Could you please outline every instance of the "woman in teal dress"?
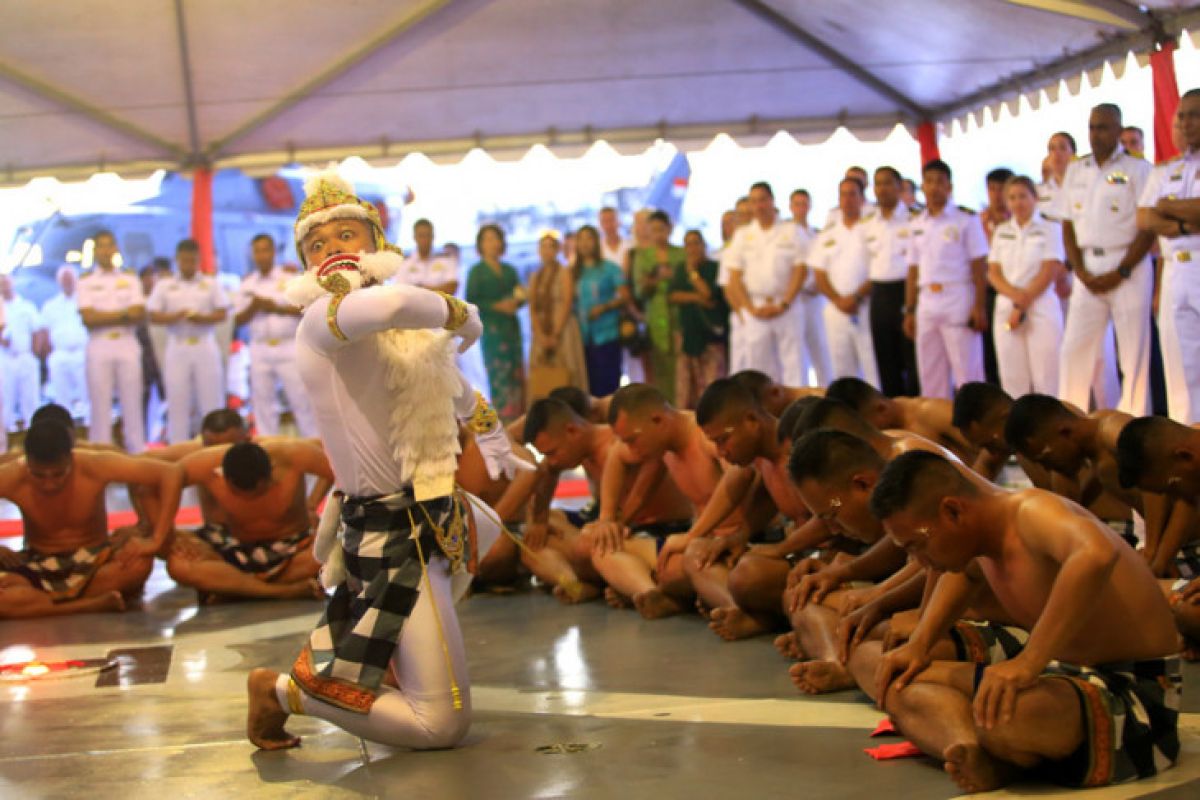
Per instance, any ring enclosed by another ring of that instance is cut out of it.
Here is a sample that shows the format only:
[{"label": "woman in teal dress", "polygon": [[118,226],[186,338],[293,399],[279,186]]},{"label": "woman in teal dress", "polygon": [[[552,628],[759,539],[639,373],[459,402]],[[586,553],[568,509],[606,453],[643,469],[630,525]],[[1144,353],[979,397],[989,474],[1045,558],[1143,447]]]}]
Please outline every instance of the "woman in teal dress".
[{"label": "woman in teal dress", "polygon": [[499,226],[491,224],[481,227],[475,243],[481,260],[469,270],[466,292],[466,300],[478,307],[484,330],[482,340],[484,362],[490,385],[490,401],[503,421],[510,422],[525,414],[525,372],[522,337],[516,314],[527,298],[515,268],[500,260],[506,248],[505,235]]}]

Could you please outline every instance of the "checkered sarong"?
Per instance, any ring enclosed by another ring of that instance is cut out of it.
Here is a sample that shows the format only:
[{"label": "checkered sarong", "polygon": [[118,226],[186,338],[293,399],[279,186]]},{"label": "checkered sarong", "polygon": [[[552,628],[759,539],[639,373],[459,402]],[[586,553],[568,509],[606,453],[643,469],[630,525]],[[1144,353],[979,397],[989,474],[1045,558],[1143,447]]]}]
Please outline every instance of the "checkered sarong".
[{"label": "checkered sarong", "polygon": [[243,542],[231,535],[228,528],[223,525],[210,523],[196,530],[195,535],[202,541],[212,547],[223,560],[242,571],[252,574],[265,581],[272,580],[285,570],[289,561],[313,538],[313,534],[306,530],[285,538],[273,541]]},{"label": "checkered sarong", "polygon": [[410,489],[382,500],[347,498],[343,506],[341,535],[347,579],[337,586],[325,612],[293,666],[292,677],[307,694],[344,709],[367,714],[388,671],[404,625],[420,595],[423,571],[419,551],[426,563],[436,554],[442,556],[434,526],[449,531],[455,519],[463,520],[457,495],[416,503]]},{"label": "checkered sarong", "polygon": [[24,550],[19,554],[24,564],[11,571],[24,577],[32,583],[34,587],[50,595],[54,602],[62,602],[76,599],[84,592],[97,572],[112,556],[114,551],[109,542],[93,547],[83,547],[70,553],[44,554],[31,549]]},{"label": "checkered sarong", "polygon": [[1044,762],[1035,769],[1043,777],[1068,786],[1091,787],[1131,781],[1153,776],[1175,764],[1181,750],[1177,728],[1182,689],[1181,661],[1177,655],[1163,658],[1087,667],[1053,661],[1041,676],[1067,680],[1080,698],[1085,740],[1074,753],[1061,760]]}]

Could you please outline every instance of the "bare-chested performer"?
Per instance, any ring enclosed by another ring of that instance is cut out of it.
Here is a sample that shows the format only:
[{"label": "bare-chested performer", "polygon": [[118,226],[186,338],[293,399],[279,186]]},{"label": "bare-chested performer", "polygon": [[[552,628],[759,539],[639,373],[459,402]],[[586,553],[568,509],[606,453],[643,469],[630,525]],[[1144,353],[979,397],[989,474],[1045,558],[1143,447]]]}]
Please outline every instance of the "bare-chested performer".
[{"label": "bare-chested performer", "polygon": [[1156,575],[1175,573],[1180,579],[1166,584],[1178,628],[1188,641],[1183,655],[1190,660],[1200,660],[1200,545],[1195,524],[1175,524],[1177,512],[1180,520],[1189,515],[1193,521],[1200,513],[1200,426],[1189,427],[1164,417],[1153,416],[1133,420],[1122,429],[1117,442],[1118,476],[1122,486],[1165,496],[1171,503],[1172,517],[1154,551],[1150,551],[1148,537],[1146,557]]},{"label": "bare-chested performer", "polygon": [[[33,617],[125,609],[125,600],[138,597],[153,567],[153,559],[171,534],[182,483],[182,473],[178,466],[147,461],[122,454],[74,448],[72,432],[58,422],[42,421],[31,426],[26,435],[24,457],[0,467],[0,496],[21,509],[25,549],[18,553],[0,546],[0,618]],[[145,486],[161,499],[151,538],[142,538],[131,528],[108,535],[105,491],[110,482]]]},{"label": "bare-chested performer", "polygon": [[[692,534],[704,540],[733,511],[741,508],[748,524],[734,535],[708,538],[709,547],[699,553],[695,547],[684,565],[698,594],[710,608],[710,628],[728,642],[785,627],[787,620],[782,611],[782,598],[791,563],[829,537],[828,528],[813,519],[786,473],[791,440],[780,435],[779,422],[760,405],[755,394],[733,377],[714,381],[706,388],[697,405],[696,420],[721,457],[729,466],[712,498],[692,528]],[[720,558],[725,555],[736,556],[748,545],[750,536],[780,516],[784,517],[786,534],[780,542],[751,544],[731,567]]]},{"label": "bare-chested performer", "polygon": [[[264,750],[294,747],[300,742],[283,728],[289,713],[316,716],[362,738],[393,746],[423,749],[451,747],[461,741],[471,722],[465,651],[452,600],[467,582],[466,569],[472,557],[466,506],[454,488],[460,418],[465,417],[494,473],[519,467],[495,411],[470,387],[456,368],[453,335],[469,345],[483,332],[477,309],[453,298],[413,286],[386,284],[403,260],[387,241],[378,211],[333,172],[323,172],[309,179],[294,236],[305,272],[288,283],[287,299],[303,311],[296,336],[296,360],[338,488],[325,509],[313,551],[333,597],[287,676],[262,668],[249,674],[248,737]],[[480,550],[487,550],[498,531],[489,520],[475,516]]]},{"label": "bare-chested performer", "polygon": [[[656,388],[643,384],[629,384],[614,394],[609,412],[612,428],[619,441],[609,452],[601,484],[601,518],[585,527],[585,533],[593,537],[593,564],[614,594],[632,601],[644,618],[655,619],[683,612],[695,594],[683,564],[685,551],[692,542],[689,519],[675,532],[653,537],[631,536],[629,526],[616,521],[614,516],[619,500],[641,469],[656,470],[663,466],[681,492],[691,501],[696,513],[702,513],[721,477],[722,467],[715,450],[689,412],[674,409]],[[733,532],[741,522],[740,515],[734,514],[715,533],[721,536]]]},{"label": "bare-chested performer", "polygon": [[306,477],[311,475],[329,485],[334,475],[321,447],[303,440],[275,440],[260,445],[250,442],[204,448],[179,461],[185,473],[185,485],[201,486],[210,501],[213,518],[193,533],[177,532],[167,559],[167,571],[177,583],[197,589],[204,603],[233,598],[278,599],[325,598],[316,579],[319,568],[311,553],[315,533],[306,490]]},{"label": "bare-chested performer", "polygon": [[[606,461],[617,440],[609,424],[596,424],[580,415],[577,409],[554,397],[534,402],[526,416],[525,437],[543,456],[539,469],[539,483],[529,510],[529,519],[524,529],[525,563],[540,578],[556,585],[554,595],[565,603],[583,602],[598,597],[604,582],[592,563],[593,531],[585,535],[580,529],[597,520],[602,513],[599,500]],[[614,520],[629,528],[631,537],[659,530],[677,531],[686,528],[693,511],[691,503],[679,490],[661,464],[649,463],[630,481],[617,501]],[[563,472],[582,467],[596,500],[580,511],[567,514],[551,510],[550,504]]]},{"label": "bare-chested performer", "polygon": [[729,376],[753,394],[761,407],[774,417],[781,418],[785,410],[797,400],[813,397],[825,397],[825,389],[818,387],[792,387],[777,383],[769,376],[758,370],[746,369]]},{"label": "bare-chested performer", "polygon": [[[777,647],[787,655],[805,654],[813,660],[794,665],[790,671],[794,682],[803,692],[814,693],[850,688],[854,684],[836,634],[847,618],[863,606],[896,588],[899,592],[886,608],[918,592],[924,578],[914,569],[905,569],[903,552],[884,537],[880,525],[866,512],[866,500],[883,465],[910,450],[926,450],[952,457],[948,450],[918,435],[905,431],[880,431],[843,403],[827,398],[812,404],[792,430],[799,438],[789,465],[789,474],[812,513],[831,531],[870,546],[863,554],[826,565],[811,558],[798,563],[789,576],[784,609],[790,617],[794,633],[777,640]],[[828,476],[828,486],[818,468],[827,457],[826,448],[834,448],[860,469],[857,475]],[[847,434],[870,447],[879,461],[873,463],[857,443],[843,439],[809,438],[821,431]],[[874,586],[846,590],[846,585],[866,581]],[[843,517],[842,510],[848,501],[857,504]]]},{"label": "bare-chested performer", "polygon": [[[1178,641],[1167,603],[1143,559],[1094,516],[1070,500],[1036,488],[1014,492],[969,480],[942,457],[926,453],[908,453],[887,466],[873,494],[871,506],[891,537],[922,564],[946,571],[909,642],[885,655],[878,668],[875,696],[901,731],[927,754],[943,761],[947,772],[966,792],[987,791],[1003,785],[1024,773],[1072,786],[1098,786],[1152,776],[1173,764],[1179,755],[1177,728],[1181,683]],[[1017,621],[1031,631],[1028,643],[1017,657],[989,666],[933,661],[929,654],[930,643],[943,636],[980,589],[987,586]]]},{"label": "bare-chested performer", "polygon": [[1051,472],[1014,450],[1004,438],[1004,430],[1014,401],[1003,389],[993,384],[981,382],[967,382],[955,391],[952,422],[971,446],[977,448],[979,454],[972,466],[975,471],[989,480],[995,481],[1004,465],[1015,455],[1019,465],[1035,487],[1053,490]]},{"label": "bare-chested performer", "polygon": [[1192,516],[1161,495],[1122,486],[1118,476],[1117,443],[1121,431],[1133,418],[1124,412],[1104,409],[1086,415],[1049,396],[1030,393],[1013,403],[1005,429],[1005,439],[1015,450],[1051,472],[1054,491],[1082,505],[1111,526],[1133,547],[1138,547],[1134,511],[1144,519],[1146,549],[1154,554],[1165,530],[1171,526],[1175,514],[1174,525],[1192,525]]},{"label": "bare-chested performer", "polygon": [[888,398],[866,382],[854,377],[842,377],[830,384],[826,393],[827,398],[839,400],[857,412],[869,423],[880,430],[900,429],[914,433],[946,448],[965,464],[974,465],[978,456],[977,448],[969,443],[953,422],[953,403],[945,398],[905,397]]}]

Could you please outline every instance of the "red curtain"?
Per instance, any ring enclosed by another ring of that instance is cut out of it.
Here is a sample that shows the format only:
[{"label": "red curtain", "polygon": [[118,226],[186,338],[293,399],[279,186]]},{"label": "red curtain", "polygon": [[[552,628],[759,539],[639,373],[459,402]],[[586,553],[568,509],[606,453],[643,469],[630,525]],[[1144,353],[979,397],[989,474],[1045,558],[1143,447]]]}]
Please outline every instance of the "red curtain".
[{"label": "red curtain", "polygon": [[213,234],[213,200],[212,196],[213,172],[211,168],[196,168],[193,175],[192,237],[199,244],[201,272],[213,274],[216,267]]},{"label": "red curtain", "polygon": [[1161,162],[1173,158],[1179,154],[1172,141],[1172,127],[1180,97],[1176,77],[1173,55],[1177,45],[1173,40],[1163,43],[1150,57],[1154,98],[1154,141],[1156,162]]},{"label": "red curtain", "polygon": [[917,127],[917,137],[920,148],[921,163],[922,167],[929,162],[936,159],[940,159],[940,154],[937,142],[937,132],[935,123],[931,121],[924,121]]}]

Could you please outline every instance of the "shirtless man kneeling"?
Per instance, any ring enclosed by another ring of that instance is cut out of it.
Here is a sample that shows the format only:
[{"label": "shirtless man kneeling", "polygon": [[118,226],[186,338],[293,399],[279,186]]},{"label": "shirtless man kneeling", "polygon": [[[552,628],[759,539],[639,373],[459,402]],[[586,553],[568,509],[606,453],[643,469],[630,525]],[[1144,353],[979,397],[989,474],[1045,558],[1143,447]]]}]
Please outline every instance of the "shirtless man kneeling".
[{"label": "shirtless man kneeling", "polygon": [[[182,471],[175,465],[135,458],[120,453],[73,449],[72,433],[58,422],[42,421],[31,426],[25,438],[25,456],[0,467],[0,498],[13,502],[23,513],[25,549],[19,553],[0,546],[0,618],[42,617],[87,612],[125,610],[125,600],[139,595],[153,567],[153,559],[172,530],[182,484]],[[140,538],[130,528],[108,535],[105,491],[110,482],[143,486],[161,498],[151,538]]]},{"label": "shirtless man kneeling", "polygon": [[[584,532],[594,537],[593,565],[617,595],[631,600],[645,619],[655,619],[683,612],[694,596],[692,585],[684,569],[684,555],[689,543],[690,520],[684,520],[672,531],[664,526],[655,537],[630,536],[630,528],[612,518],[630,480],[643,470],[664,469],[698,513],[702,513],[720,479],[723,470],[715,450],[689,412],[674,409],[656,388],[643,384],[629,384],[614,394],[609,413],[613,431],[620,441],[609,452],[602,481],[600,520],[587,526]],[[741,524],[736,517],[726,524]]]},{"label": "shirtless man kneeling", "polygon": [[306,495],[306,475],[332,482],[332,470],[321,447],[305,442],[276,440],[261,445],[249,442],[206,448],[181,460],[187,485],[199,485],[211,500],[212,519],[193,533],[177,532],[167,559],[168,572],[177,583],[197,589],[204,603],[233,598],[279,599],[325,598],[315,579],[320,569],[311,552],[315,533]]},{"label": "shirtless man kneeling", "polygon": [[[925,566],[946,570],[908,643],[884,655],[877,671],[876,698],[902,731],[928,755],[943,760],[946,771],[967,792],[987,791],[1002,786],[1024,772],[1071,786],[1098,786],[1152,776],[1175,761],[1179,754],[1177,723],[1181,684],[1178,640],[1166,600],[1144,560],[1104,524],[1075,503],[1039,489],[1011,491],[969,480],[946,460],[934,454],[914,452],[897,458],[885,469],[873,493],[870,507],[894,541]],[[1014,620],[1031,631],[1027,644],[1017,657],[988,666],[931,660],[929,651],[983,587],[988,585]]]},{"label": "shirtless man kneeling", "polygon": [[[529,409],[524,428],[525,441],[543,454],[538,470],[538,484],[529,508],[529,520],[525,526],[523,561],[540,578],[556,585],[554,596],[566,604],[584,602],[599,596],[604,582],[592,563],[593,536],[578,529],[594,521],[601,510],[602,483],[606,462],[618,440],[608,424],[597,424],[579,414],[579,409],[553,397],[535,401]],[[693,507],[659,465],[649,464],[617,499],[616,516],[632,531],[644,530],[661,522],[686,524]],[[593,504],[569,515],[549,508],[563,472],[582,467],[592,490]]]}]

